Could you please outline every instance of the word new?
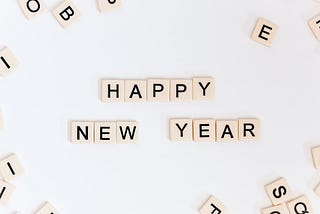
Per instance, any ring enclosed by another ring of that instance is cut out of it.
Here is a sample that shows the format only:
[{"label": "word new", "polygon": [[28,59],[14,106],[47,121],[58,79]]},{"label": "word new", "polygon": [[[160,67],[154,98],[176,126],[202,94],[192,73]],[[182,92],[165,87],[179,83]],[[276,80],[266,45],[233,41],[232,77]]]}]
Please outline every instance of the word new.
[{"label": "word new", "polygon": [[137,139],[138,123],[134,121],[121,121],[113,122],[109,121],[97,122],[77,122],[73,121],[75,122],[71,122],[71,142],[74,143],[132,143],[136,143]]},{"label": "word new", "polygon": [[144,102],[148,101],[153,102],[186,101],[199,100],[212,100],[214,96],[214,79],[210,77],[205,77],[201,78],[185,79],[159,79],[137,80],[101,80],[101,100],[104,102]]},{"label": "word new", "polygon": [[[59,22],[61,26],[65,28],[67,27],[75,21],[81,16],[81,14],[79,10],[71,0],[63,0],[52,12],[57,21]],[[47,11],[47,8],[43,0],[19,0],[19,4],[22,11],[28,20]],[[120,0],[98,0],[98,5],[100,12],[110,11],[111,10],[119,7],[120,5]]]},{"label": "word new", "polygon": [[170,119],[170,140],[178,142],[192,141],[203,142],[225,142],[246,141],[255,141],[259,138],[260,132],[260,124],[258,119],[246,118],[248,119],[230,120],[199,119],[191,120],[193,119]]}]

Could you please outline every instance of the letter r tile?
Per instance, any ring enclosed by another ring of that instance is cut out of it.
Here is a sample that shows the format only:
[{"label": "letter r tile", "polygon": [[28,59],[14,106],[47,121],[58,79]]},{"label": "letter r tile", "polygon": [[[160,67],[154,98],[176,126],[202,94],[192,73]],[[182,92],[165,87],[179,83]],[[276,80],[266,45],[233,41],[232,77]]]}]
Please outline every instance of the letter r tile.
[{"label": "letter r tile", "polygon": [[79,18],[81,15],[80,11],[79,10],[71,0],[65,0],[59,4],[53,11],[53,15],[63,28],[66,28]]},{"label": "letter r tile", "polygon": [[208,200],[203,204],[199,211],[200,214],[225,214],[227,213],[227,209],[226,208],[219,200],[212,196],[210,196]]}]

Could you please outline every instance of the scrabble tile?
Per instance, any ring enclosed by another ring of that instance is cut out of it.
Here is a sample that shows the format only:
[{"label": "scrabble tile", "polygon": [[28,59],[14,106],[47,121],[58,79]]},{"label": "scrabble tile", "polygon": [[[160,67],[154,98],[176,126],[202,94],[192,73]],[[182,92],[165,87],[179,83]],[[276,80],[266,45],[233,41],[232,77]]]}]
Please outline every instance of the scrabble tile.
[{"label": "scrabble tile", "polygon": [[320,146],[316,147],[315,147],[311,149],[312,156],[313,160],[314,166],[316,169],[320,169]]},{"label": "scrabble tile", "polygon": [[0,203],[2,204],[6,204],[10,199],[15,188],[14,186],[8,183],[1,180],[0,181]]},{"label": "scrabble tile", "polygon": [[288,213],[286,211],[286,207],[282,204],[283,205],[279,205],[266,208],[262,209],[262,214],[284,214]]},{"label": "scrabble tile", "polygon": [[287,206],[290,214],[316,214],[314,213],[308,198],[304,195],[301,196],[287,203]]},{"label": "scrabble tile", "polygon": [[147,93],[147,81],[145,80],[125,80],[125,101],[128,102],[144,102],[146,101]]},{"label": "scrabble tile", "polygon": [[101,83],[101,100],[104,102],[124,102],[125,92],[125,81],[123,80],[102,80]]},{"label": "scrabble tile", "polygon": [[293,194],[285,178],[280,178],[265,186],[265,189],[273,205],[278,205],[286,202],[292,198],[293,196]]},{"label": "scrabble tile", "polygon": [[138,139],[138,132],[139,130],[138,123],[134,121],[118,121],[117,124],[117,143],[137,143]]},{"label": "scrabble tile", "polygon": [[43,0],[18,0],[19,4],[22,11],[28,20],[38,15],[42,14],[47,11],[46,5],[45,4]]},{"label": "scrabble tile", "polygon": [[119,0],[98,0],[98,5],[100,13],[101,12],[112,11],[110,10],[118,9],[121,5],[121,1]]},{"label": "scrabble tile", "polygon": [[116,122],[95,122],[95,143],[115,143],[117,142],[117,138],[116,134],[117,126]]},{"label": "scrabble tile", "polygon": [[313,33],[316,38],[316,39],[320,40],[320,14],[314,17],[310,20],[309,21],[309,26]]},{"label": "scrabble tile", "polygon": [[0,161],[0,173],[3,179],[8,182],[9,181],[23,174],[24,171],[22,166],[18,158],[15,154],[11,154]]},{"label": "scrabble tile", "polygon": [[53,10],[53,14],[56,19],[62,27],[66,28],[76,21],[81,15],[80,11],[79,10],[71,0],[64,0]]},{"label": "scrabble tile", "polygon": [[193,133],[194,141],[199,142],[214,142],[216,141],[215,136],[216,138],[215,131],[215,120],[211,119],[197,119],[193,120]]},{"label": "scrabble tile", "polygon": [[34,214],[59,214],[59,213],[56,209],[56,208],[52,206],[49,202],[47,202]]},{"label": "scrabble tile", "polygon": [[251,38],[255,41],[263,45],[271,47],[279,27],[275,24],[265,19],[261,18],[260,17],[257,21],[256,25],[252,33]]},{"label": "scrabble tile", "polygon": [[217,199],[213,196],[210,196],[208,200],[203,204],[199,211],[200,213],[201,214],[226,214],[227,212],[227,210],[225,206]]},{"label": "scrabble tile", "polygon": [[213,100],[214,96],[214,79],[210,77],[206,77],[202,78],[198,77],[199,78],[193,78],[193,100]]},{"label": "scrabble tile", "polygon": [[16,58],[9,48],[6,47],[0,50],[0,76],[4,76],[4,75],[8,74],[14,70],[19,64],[18,60]]},{"label": "scrabble tile", "polygon": [[319,196],[320,196],[320,183],[319,183],[314,190],[315,193]]},{"label": "scrabble tile", "polygon": [[87,122],[73,121],[75,122],[71,122],[71,142],[74,143],[93,143],[94,139],[94,123],[92,122]]},{"label": "scrabble tile", "polygon": [[193,97],[192,87],[193,88],[192,80],[171,80],[170,85],[170,100],[173,101],[178,101],[182,102],[188,101],[192,101]]},{"label": "scrabble tile", "polygon": [[151,79],[147,80],[147,87],[148,101],[154,102],[152,101],[161,102],[169,102],[170,98],[170,80],[164,79]]},{"label": "scrabble tile", "polygon": [[170,122],[170,139],[171,141],[180,142],[189,142],[193,141],[193,123],[192,119],[171,119]]},{"label": "scrabble tile", "polygon": [[236,120],[217,120],[216,123],[216,141],[219,142],[234,142],[238,140],[238,121]]},{"label": "scrabble tile", "polygon": [[259,139],[260,135],[260,122],[258,119],[250,118],[243,118],[245,119],[240,119],[238,120],[239,124],[239,140],[242,141],[256,141]]}]

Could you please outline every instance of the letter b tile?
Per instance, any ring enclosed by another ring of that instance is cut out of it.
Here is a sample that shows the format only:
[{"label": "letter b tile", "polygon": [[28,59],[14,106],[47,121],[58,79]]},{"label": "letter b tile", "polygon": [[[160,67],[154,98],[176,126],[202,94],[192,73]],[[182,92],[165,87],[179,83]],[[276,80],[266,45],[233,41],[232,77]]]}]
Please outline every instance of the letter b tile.
[{"label": "letter b tile", "polygon": [[71,0],[64,0],[59,6],[53,10],[53,14],[62,27],[66,28],[75,21],[81,16],[81,14],[79,10],[74,4]]}]

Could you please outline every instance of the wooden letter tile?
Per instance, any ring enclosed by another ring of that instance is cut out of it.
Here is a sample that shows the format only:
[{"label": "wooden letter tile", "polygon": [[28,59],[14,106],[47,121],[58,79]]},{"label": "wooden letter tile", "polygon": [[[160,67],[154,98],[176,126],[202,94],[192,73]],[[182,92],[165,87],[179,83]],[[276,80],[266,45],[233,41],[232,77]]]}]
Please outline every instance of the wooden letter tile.
[{"label": "wooden letter tile", "polygon": [[117,128],[116,130],[117,125],[116,122],[95,122],[95,143],[116,143],[117,139],[116,133]]},{"label": "wooden letter tile", "polygon": [[265,186],[265,189],[273,205],[278,205],[286,202],[292,198],[293,194],[286,180],[287,179],[281,178]]},{"label": "wooden letter tile", "polygon": [[290,214],[301,214],[299,213],[308,214],[316,214],[314,213],[308,198],[304,195],[301,196],[287,203],[287,206]]},{"label": "wooden letter tile", "polygon": [[4,180],[8,182],[9,181],[23,174],[24,171],[22,166],[18,158],[15,154],[12,154],[8,156],[0,161],[0,173]]},{"label": "wooden letter tile", "polygon": [[215,136],[216,138],[215,129],[215,120],[211,119],[195,119],[197,120],[193,120],[193,133],[194,141],[199,142],[214,142],[216,141]]},{"label": "wooden letter tile", "polygon": [[316,39],[320,40],[320,14],[316,16],[309,21],[309,26],[313,33],[316,38]]},{"label": "wooden letter tile", "polygon": [[98,0],[98,5],[100,12],[102,12],[111,11],[111,10],[119,8],[121,5],[121,1],[119,0]]},{"label": "wooden letter tile", "polygon": [[126,80],[125,83],[125,101],[128,102],[145,102],[146,100],[147,94],[146,89],[147,91],[147,81],[145,80]]},{"label": "wooden letter tile", "polygon": [[138,132],[139,130],[138,123],[134,121],[118,121],[117,124],[117,143],[137,143],[138,139]]},{"label": "wooden letter tile", "polygon": [[64,1],[60,3],[58,7],[57,7],[53,10],[53,14],[56,19],[62,27],[66,28],[71,24],[77,20],[81,15],[80,11],[79,10],[71,0],[64,0]]},{"label": "wooden letter tile", "polygon": [[239,119],[239,140],[242,141],[256,141],[259,139],[260,133],[260,123],[258,119],[252,119],[249,118],[245,119]]},{"label": "wooden letter tile", "polygon": [[94,139],[94,123],[92,122],[71,122],[71,142],[74,143],[93,143]]},{"label": "wooden letter tile", "polygon": [[312,151],[312,155],[314,166],[316,169],[320,169],[320,146],[318,147],[312,148],[311,153]]},{"label": "wooden letter tile", "polygon": [[104,102],[124,102],[125,90],[125,84],[124,80],[102,80],[101,83],[101,100]]},{"label": "wooden letter tile", "polygon": [[192,101],[193,96],[192,89],[193,87],[192,80],[171,80],[170,87],[170,100],[173,101],[178,101],[182,102],[187,101]]},{"label": "wooden letter tile", "polygon": [[1,180],[0,181],[0,203],[5,204],[9,201],[14,190],[15,189],[14,186],[8,183]]},{"label": "wooden letter tile", "polygon": [[269,208],[262,209],[262,214],[284,214],[288,213],[286,211],[286,207],[283,205],[276,205],[278,206],[267,207]]},{"label": "wooden letter tile", "polygon": [[19,64],[18,60],[16,58],[9,48],[6,47],[1,50],[0,51],[0,75],[3,76],[9,73],[16,68]]},{"label": "wooden letter tile", "polygon": [[271,22],[265,19],[261,18],[260,17],[257,21],[256,25],[251,36],[252,39],[257,42],[263,45],[271,47],[275,37],[275,36],[278,30],[278,26]]},{"label": "wooden letter tile", "polygon": [[148,90],[147,91],[148,97],[148,101],[165,102],[169,102],[170,98],[170,80],[162,79],[149,79],[147,82],[147,86]]},{"label": "wooden letter tile", "polygon": [[27,19],[30,19],[47,11],[46,5],[45,4],[43,0],[19,0],[19,3],[20,7]]},{"label": "wooden letter tile", "polygon": [[226,208],[219,200],[212,196],[210,196],[208,200],[203,204],[199,211],[200,213],[201,214],[225,214],[227,213],[227,209]]},{"label": "wooden letter tile", "polygon": [[56,209],[56,208],[52,206],[49,202],[47,202],[34,214],[59,214],[59,213]]},{"label": "wooden letter tile", "polygon": [[184,142],[188,141],[189,142],[193,141],[193,123],[192,119],[171,119],[170,122],[170,139],[171,141],[180,142]]},{"label": "wooden letter tile", "polygon": [[216,138],[217,142],[236,142],[238,139],[238,121],[236,120],[217,120],[216,123]]},{"label": "wooden letter tile", "polygon": [[193,78],[193,100],[213,100],[214,96],[214,79],[210,77],[206,77],[208,78]]}]

